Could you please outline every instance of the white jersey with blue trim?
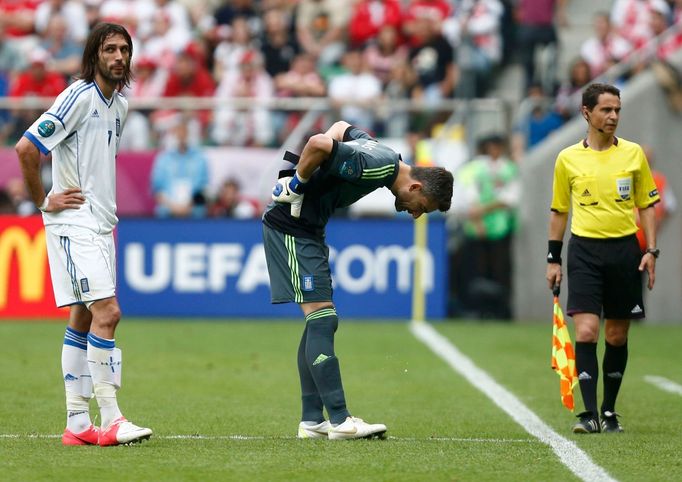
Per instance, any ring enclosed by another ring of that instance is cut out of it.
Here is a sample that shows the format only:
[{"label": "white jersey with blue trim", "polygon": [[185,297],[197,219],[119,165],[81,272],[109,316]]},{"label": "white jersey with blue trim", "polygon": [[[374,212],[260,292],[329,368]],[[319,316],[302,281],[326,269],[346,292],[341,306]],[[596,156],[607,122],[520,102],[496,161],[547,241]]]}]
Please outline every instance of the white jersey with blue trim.
[{"label": "white jersey with blue trim", "polygon": [[128,101],[116,90],[111,99],[106,99],[96,83],[78,80],[62,92],[48,111],[41,115],[24,134],[44,154],[52,153],[52,188],[49,194],[62,192],[67,189],[77,187],[81,189],[86,202],[78,209],[68,209],[55,213],[43,213],[44,225],[72,225],[84,227],[101,234],[111,232],[118,221],[116,214],[116,159],[121,135],[128,109]]}]

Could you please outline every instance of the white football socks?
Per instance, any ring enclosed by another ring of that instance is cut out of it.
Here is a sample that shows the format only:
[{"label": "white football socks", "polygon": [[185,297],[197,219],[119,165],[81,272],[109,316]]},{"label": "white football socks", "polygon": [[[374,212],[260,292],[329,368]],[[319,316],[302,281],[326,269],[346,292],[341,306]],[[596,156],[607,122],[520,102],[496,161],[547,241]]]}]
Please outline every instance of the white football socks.
[{"label": "white football socks", "polygon": [[100,425],[104,428],[108,427],[113,421],[122,416],[117,403],[116,393],[120,385],[120,375],[121,365],[120,358],[116,358],[114,340],[105,339],[89,333],[87,340],[87,357],[94,388],[94,393],[98,403],[102,420]]},{"label": "white football socks", "polygon": [[65,388],[67,417],[66,427],[73,433],[80,433],[89,428],[91,424],[89,412],[89,402],[92,395],[92,383],[88,367],[87,356],[87,343],[86,339],[87,333],[78,332],[67,326],[65,334],[62,352],[62,369]]}]

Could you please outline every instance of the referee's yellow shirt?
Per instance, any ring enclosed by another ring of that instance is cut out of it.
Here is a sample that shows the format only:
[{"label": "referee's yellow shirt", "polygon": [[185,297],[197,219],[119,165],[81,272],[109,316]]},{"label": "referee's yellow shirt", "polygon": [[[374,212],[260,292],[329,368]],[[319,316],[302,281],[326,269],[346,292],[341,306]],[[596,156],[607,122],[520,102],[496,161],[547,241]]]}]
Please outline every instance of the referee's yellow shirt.
[{"label": "referee's yellow shirt", "polygon": [[571,200],[573,209],[571,231],[575,235],[593,238],[615,238],[630,235],[637,231],[634,208],[646,208],[658,202],[660,198],[646,158],[641,147],[637,144],[621,138],[616,138],[614,144],[606,151],[596,151],[589,147],[584,140],[561,151],[557,158],[554,171],[552,210],[562,213],[568,213]]}]

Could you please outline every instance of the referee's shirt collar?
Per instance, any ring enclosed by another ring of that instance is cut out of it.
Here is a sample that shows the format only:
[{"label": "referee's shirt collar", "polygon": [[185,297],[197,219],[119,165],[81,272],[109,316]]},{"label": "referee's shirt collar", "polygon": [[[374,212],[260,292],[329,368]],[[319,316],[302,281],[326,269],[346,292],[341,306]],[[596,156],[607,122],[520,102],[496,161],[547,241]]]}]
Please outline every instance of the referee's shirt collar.
[{"label": "referee's shirt collar", "polygon": [[[584,138],[582,143],[584,148],[588,148],[589,146],[588,141],[587,143],[587,138]],[[618,139],[615,135],[613,144],[614,146],[618,146],[619,139],[618,141]]]}]

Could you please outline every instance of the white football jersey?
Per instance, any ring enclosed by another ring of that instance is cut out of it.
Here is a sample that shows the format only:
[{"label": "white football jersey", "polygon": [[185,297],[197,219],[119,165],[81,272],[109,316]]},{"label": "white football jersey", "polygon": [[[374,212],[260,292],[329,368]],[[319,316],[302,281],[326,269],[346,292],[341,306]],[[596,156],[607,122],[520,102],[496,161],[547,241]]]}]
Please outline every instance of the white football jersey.
[{"label": "white football jersey", "polygon": [[99,234],[104,234],[112,231],[118,220],[116,216],[116,157],[123,127],[128,112],[128,101],[116,90],[111,99],[106,99],[96,83],[78,80],[59,95],[50,109],[38,118],[24,134],[44,154],[52,153],[52,188],[49,194],[62,192],[69,188],[79,187],[86,201],[79,209],[68,209],[55,213],[43,213],[44,225],[73,225],[88,228]]}]

